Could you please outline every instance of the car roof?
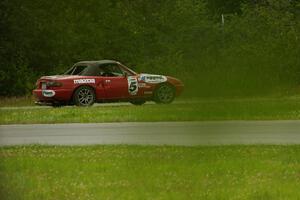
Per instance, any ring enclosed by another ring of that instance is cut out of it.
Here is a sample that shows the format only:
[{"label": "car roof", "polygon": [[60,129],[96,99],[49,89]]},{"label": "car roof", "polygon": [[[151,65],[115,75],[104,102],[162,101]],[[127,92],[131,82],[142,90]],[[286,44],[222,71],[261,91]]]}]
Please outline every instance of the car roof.
[{"label": "car roof", "polygon": [[82,61],[75,63],[75,65],[86,64],[91,65],[95,65],[106,64],[119,63],[119,62],[112,60],[99,60],[97,61]]}]

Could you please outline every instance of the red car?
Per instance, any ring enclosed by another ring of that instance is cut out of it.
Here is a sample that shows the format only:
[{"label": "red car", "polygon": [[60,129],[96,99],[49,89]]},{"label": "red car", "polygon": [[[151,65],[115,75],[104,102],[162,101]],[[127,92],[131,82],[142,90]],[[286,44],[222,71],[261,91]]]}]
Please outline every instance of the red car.
[{"label": "red car", "polygon": [[128,101],[136,105],[140,105],[150,100],[160,103],[166,104],[172,102],[176,96],[180,95],[184,86],[182,82],[175,78],[161,75],[145,74],[139,74],[133,71],[119,62],[110,60],[101,60],[99,61],[82,61],[75,64],[75,65],[62,75],[48,76],[44,76],[39,79],[36,84],[36,88],[33,93],[37,100],[36,104],[45,105],[52,105],[54,106],[75,104],[79,106],[90,106],[95,102],[103,102]]}]

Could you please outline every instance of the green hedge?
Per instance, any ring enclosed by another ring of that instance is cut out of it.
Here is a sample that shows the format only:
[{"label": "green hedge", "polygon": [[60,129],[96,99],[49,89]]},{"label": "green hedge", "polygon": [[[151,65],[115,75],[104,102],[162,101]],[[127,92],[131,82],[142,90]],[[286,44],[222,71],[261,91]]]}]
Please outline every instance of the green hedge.
[{"label": "green hedge", "polygon": [[[296,87],[300,79],[300,11],[299,1],[272,0],[266,0],[253,3],[254,1],[238,0],[240,1],[200,0],[135,1],[121,0],[116,1],[106,0],[49,1],[43,0],[3,0],[0,4],[1,35],[0,62],[0,96],[20,95],[29,94],[38,76],[61,73],[77,61],[84,60],[114,59],[120,61],[139,72],[159,73],[173,75],[182,79],[186,85],[186,95],[195,96],[217,96],[250,95],[270,93],[289,88]],[[225,24],[221,24],[221,16],[224,12]]]}]

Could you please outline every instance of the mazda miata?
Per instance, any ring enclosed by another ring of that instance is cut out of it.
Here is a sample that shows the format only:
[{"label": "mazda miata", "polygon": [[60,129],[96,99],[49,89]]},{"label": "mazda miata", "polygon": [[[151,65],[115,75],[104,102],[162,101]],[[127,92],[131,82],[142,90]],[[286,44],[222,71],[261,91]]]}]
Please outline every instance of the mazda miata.
[{"label": "mazda miata", "polygon": [[147,101],[155,101],[156,103],[167,104],[172,102],[176,96],[180,95],[184,86],[180,80],[169,76],[141,73],[137,73],[125,66],[119,62],[111,60],[101,60],[99,61],[82,61],[75,64],[62,75],[46,76],[41,77],[36,83],[36,89],[33,90],[33,94],[37,99],[36,103],[42,105],[47,105],[58,106],[65,105],[90,106],[97,102],[106,102],[127,101],[139,106]]}]

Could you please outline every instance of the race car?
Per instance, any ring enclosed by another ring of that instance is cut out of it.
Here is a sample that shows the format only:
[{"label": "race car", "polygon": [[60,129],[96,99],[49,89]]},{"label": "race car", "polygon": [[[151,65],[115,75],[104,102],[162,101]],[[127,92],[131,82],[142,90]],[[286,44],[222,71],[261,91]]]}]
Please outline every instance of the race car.
[{"label": "race car", "polygon": [[35,104],[56,106],[67,105],[90,106],[97,102],[105,102],[128,101],[135,105],[141,105],[148,101],[155,101],[156,103],[167,104],[172,102],[176,96],[179,96],[183,90],[184,84],[179,80],[169,76],[140,73],[135,72],[119,62],[111,60],[102,60],[98,61],[82,61],[75,64],[62,75],[46,76],[41,77],[36,83],[36,89],[33,90],[33,94],[37,100]]}]

